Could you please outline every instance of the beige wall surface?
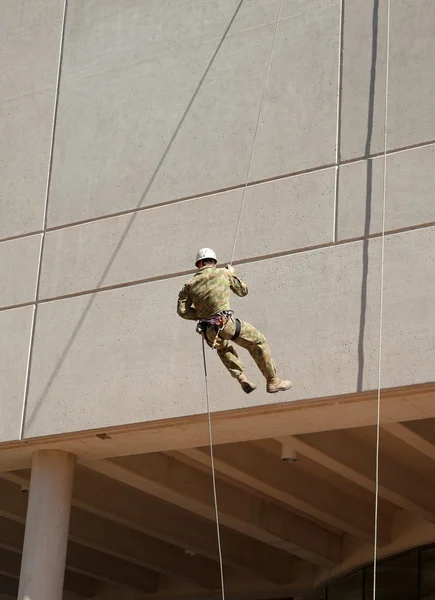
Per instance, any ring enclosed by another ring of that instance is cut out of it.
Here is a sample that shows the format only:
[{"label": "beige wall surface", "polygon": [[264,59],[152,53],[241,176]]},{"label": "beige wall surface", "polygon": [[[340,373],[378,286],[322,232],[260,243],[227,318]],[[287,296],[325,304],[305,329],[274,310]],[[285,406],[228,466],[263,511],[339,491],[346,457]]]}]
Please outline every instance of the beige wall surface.
[{"label": "beige wall surface", "polygon": [[[140,0],[70,0],[64,16],[61,0],[39,0],[35,5],[2,3],[0,25],[8,39],[6,69],[0,74],[1,187],[0,218],[0,318],[5,341],[0,358],[0,410],[8,415],[0,424],[0,441],[18,439],[25,402],[25,438],[200,413],[205,409],[201,346],[192,322],[182,321],[175,313],[177,293],[190,274],[198,247],[213,246],[223,264],[230,261],[280,1]],[[386,3],[382,0],[284,0],[234,254],[238,270],[251,287],[249,296],[232,304],[240,317],[257,325],[269,340],[280,373],[294,380],[294,390],[278,400],[287,401],[373,389],[377,386],[383,190],[383,150],[385,87]],[[435,182],[433,35],[434,5],[430,0],[402,0],[392,5],[385,237],[382,386],[388,387],[433,381]],[[251,357],[239,352],[260,389],[247,397],[224,371],[217,357],[207,350],[213,411],[271,402]]]},{"label": "beige wall surface", "polygon": [[62,24],[63,0],[39,0],[35,3],[12,0],[2,0],[0,8],[0,37],[2,44],[0,79],[0,240],[36,231],[42,227],[47,180],[48,160],[55,99],[55,90],[59,57],[59,47]]},{"label": "beige wall surface", "polygon": [[0,329],[2,333],[2,343],[0,349],[0,440],[5,441],[16,440],[20,438],[20,433],[27,365],[30,341],[31,325],[33,314],[33,308],[29,306],[0,312]]}]

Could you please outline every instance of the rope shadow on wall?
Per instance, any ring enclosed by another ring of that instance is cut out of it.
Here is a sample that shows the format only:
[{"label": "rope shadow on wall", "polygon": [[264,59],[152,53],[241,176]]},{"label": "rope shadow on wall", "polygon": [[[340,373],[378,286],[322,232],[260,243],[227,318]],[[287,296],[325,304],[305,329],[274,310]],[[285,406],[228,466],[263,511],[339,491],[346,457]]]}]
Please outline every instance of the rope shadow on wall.
[{"label": "rope shadow on wall", "polygon": [[364,232],[362,264],[361,298],[360,307],[360,320],[358,346],[358,360],[357,393],[363,390],[365,359],[365,340],[368,286],[369,260],[369,239],[372,217],[373,185],[373,159],[369,158],[372,148],[372,142],[374,126],[374,117],[378,48],[378,31],[379,9],[379,0],[374,0],[372,18],[372,44],[370,78],[368,105],[367,132],[364,155],[367,161],[366,168],[366,198]]}]

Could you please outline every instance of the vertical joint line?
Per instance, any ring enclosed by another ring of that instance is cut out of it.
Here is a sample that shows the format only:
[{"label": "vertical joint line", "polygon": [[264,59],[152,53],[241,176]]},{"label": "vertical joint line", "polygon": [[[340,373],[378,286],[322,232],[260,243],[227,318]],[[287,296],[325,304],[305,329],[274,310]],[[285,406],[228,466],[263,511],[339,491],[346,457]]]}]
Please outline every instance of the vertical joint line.
[{"label": "vertical joint line", "polygon": [[35,334],[36,321],[38,309],[42,264],[47,223],[49,192],[52,174],[53,157],[57,119],[59,96],[62,65],[66,19],[67,7],[67,0],[64,1],[61,30],[59,45],[59,54],[54,101],[50,147],[49,153],[43,217],[43,224],[37,270],[34,308],[32,318],[28,356],[23,398],[23,403],[20,427],[20,440],[23,439],[26,414],[29,390],[30,375]]},{"label": "vertical joint line", "polygon": [[341,130],[341,116],[342,94],[343,60],[343,40],[344,18],[344,0],[340,0],[339,7],[339,26],[338,49],[337,93],[336,134],[335,177],[333,211],[333,221],[332,240],[335,244],[337,240],[338,214],[339,175],[340,169],[340,152]]}]

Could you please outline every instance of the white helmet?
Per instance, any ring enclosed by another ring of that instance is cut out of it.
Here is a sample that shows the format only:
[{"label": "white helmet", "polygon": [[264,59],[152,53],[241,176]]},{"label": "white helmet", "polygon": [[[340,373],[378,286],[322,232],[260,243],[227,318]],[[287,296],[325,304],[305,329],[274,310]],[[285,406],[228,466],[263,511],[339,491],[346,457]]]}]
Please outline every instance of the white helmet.
[{"label": "white helmet", "polygon": [[208,248],[203,248],[198,251],[196,258],[195,265],[197,266],[198,262],[202,260],[209,259],[214,260],[217,264],[217,260],[215,252],[212,249]]}]

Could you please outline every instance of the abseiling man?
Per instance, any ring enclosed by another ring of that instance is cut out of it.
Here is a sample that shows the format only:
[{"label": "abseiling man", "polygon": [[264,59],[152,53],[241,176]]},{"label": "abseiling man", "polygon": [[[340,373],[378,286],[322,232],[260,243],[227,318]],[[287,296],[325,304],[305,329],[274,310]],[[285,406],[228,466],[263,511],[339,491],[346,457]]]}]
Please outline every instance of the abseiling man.
[{"label": "abseiling man", "polygon": [[210,248],[203,248],[197,254],[195,264],[199,271],[187,282],[179,293],[177,311],[182,318],[199,321],[199,329],[209,346],[216,349],[221,360],[232,376],[236,378],[245,392],[250,394],[257,386],[251,383],[244,373],[244,369],[236,351],[230,340],[249,351],[266,380],[266,389],[270,394],[290,389],[292,385],[289,380],[280,380],[276,374],[276,370],[266,338],[250,324],[233,317],[230,307],[230,290],[242,298],[248,294],[248,287],[236,274],[234,268],[230,265],[222,269],[216,268],[217,261],[215,253]]}]

